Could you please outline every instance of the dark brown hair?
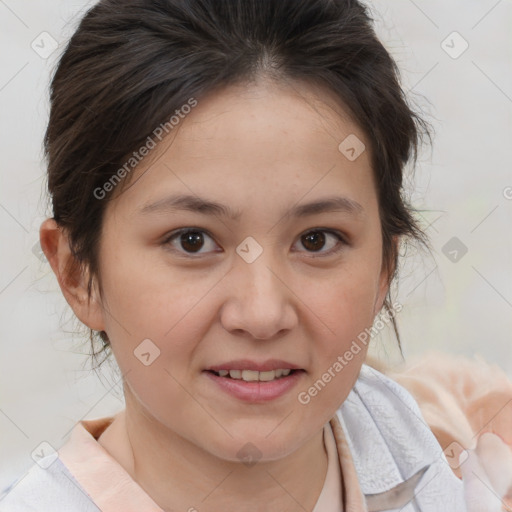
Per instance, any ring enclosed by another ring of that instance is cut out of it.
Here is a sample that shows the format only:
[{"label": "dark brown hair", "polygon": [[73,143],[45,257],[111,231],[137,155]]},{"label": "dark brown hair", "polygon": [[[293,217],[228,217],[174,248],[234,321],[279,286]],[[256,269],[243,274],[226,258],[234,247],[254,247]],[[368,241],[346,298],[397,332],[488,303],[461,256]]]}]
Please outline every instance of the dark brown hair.
[{"label": "dark brown hair", "polygon": [[[89,295],[94,277],[98,277],[98,249],[104,212],[112,193],[104,199],[95,198],[94,191],[112,177],[131,153],[141,147],[149,135],[192,97],[198,99],[215,89],[267,77],[277,80],[307,81],[329,87],[370,140],[372,161],[379,203],[383,242],[383,261],[390,271],[391,282],[397,271],[398,250],[393,241],[394,237],[414,239],[425,242],[426,237],[416,223],[403,193],[403,173],[405,164],[412,158],[416,161],[418,146],[424,134],[429,134],[428,125],[409,106],[400,82],[396,64],[375,34],[367,7],[355,0],[101,0],[86,13],[64,51],[51,82],[49,122],[45,136],[45,153],[48,165],[48,188],[53,204],[53,218],[68,233],[72,252],[80,268],[89,270]],[[110,354],[107,334],[102,331],[103,350]],[[89,330],[94,352],[96,333]],[[384,306],[389,312],[391,305],[389,293]],[[392,322],[401,344],[393,314]]]}]

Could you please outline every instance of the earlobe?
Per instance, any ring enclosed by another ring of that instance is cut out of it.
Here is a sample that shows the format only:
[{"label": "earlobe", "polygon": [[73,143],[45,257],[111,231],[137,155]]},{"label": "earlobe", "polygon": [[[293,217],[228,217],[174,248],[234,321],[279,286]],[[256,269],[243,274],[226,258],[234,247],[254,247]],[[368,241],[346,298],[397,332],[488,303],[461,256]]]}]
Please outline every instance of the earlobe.
[{"label": "earlobe", "polygon": [[374,306],[374,317],[380,312],[382,308],[387,294],[389,289],[389,284],[388,280],[389,272],[383,270],[380,277],[378,291],[376,299]]},{"label": "earlobe", "polygon": [[382,308],[389,290],[390,285],[395,269],[398,252],[398,245],[400,240],[398,234],[392,237],[392,245],[390,253],[390,261],[388,262],[383,261],[379,281],[378,290],[374,307],[374,316],[378,314]]},{"label": "earlobe", "polygon": [[66,300],[80,321],[92,329],[100,331],[105,330],[103,314],[100,299],[94,286],[90,300],[87,287],[89,276],[88,272],[83,270],[73,256],[69,243],[69,239],[64,229],[60,227],[54,219],[45,219],[40,228],[40,245],[57,278],[61,290]]}]

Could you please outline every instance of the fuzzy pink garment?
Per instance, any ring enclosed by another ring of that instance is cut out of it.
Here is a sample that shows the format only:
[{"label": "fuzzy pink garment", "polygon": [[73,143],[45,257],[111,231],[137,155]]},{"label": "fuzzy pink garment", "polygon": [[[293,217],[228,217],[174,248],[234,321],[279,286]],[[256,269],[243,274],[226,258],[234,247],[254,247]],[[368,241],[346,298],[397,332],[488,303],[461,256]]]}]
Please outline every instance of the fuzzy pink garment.
[{"label": "fuzzy pink garment", "polygon": [[[412,359],[403,365],[395,368],[386,367],[381,363],[367,362],[407,389],[418,403],[424,417],[447,456],[457,456],[457,462],[452,459],[450,466],[459,479],[475,478],[478,471],[473,468],[478,466],[481,478],[475,479],[475,484],[484,485],[482,479],[489,483],[502,500],[502,510],[512,511],[512,381],[498,365],[488,363],[478,354],[474,359],[437,352],[431,352]],[[463,450],[469,450],[463,454],[459,466],[458,457]]]}]

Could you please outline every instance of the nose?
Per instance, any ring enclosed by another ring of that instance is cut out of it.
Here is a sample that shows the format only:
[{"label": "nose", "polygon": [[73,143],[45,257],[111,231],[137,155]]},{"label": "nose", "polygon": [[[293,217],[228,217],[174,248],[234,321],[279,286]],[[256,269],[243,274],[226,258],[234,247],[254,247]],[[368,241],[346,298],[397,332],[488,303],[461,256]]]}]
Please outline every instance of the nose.
[{"label": "nose", "polygon": [[225,284],[228,290],[228,297],[221,310],[221,322],[224,328],[233,334],[244,334],[249,337],[262,340],[274,338],[293,329],[297,322],[297,315],[294,305],[294,295],[282,271],[278,270],[274,260],[264,257],[266,250],[256,261],[249,263],[240,258],[235,264],[236,268],[232,270],[229,280]]}]

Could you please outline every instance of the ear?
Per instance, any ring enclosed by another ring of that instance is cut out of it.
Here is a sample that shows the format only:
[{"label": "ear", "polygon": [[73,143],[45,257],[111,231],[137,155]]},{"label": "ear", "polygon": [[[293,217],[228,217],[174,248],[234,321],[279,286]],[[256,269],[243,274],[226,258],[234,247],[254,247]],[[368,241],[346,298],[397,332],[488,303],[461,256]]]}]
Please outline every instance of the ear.
[{"label": "ear", "polygon": [[67,234],[64,229],[59,226],[54,219],[45,219],[40,228],[40,245],[56,276],[63,295],[79,320],[93,330],[102,331],[106,329],[99,294],[94,285],[91,291],[91,296],[89,300],[87,286],[89,274],[80,269],[78,263],[72,255]]},{"label": "ear", "polygon": [[386,261],[382,261],[381,271],[379,277],[378,288],[374,305],[374,316],[378,314],[382,308],[388,292],[391,276],[393,275],[395,268],[395,257],[398,253],[399,240],[399,236],[395,235],[392,239],[392,246],[390,251],[391,257],[390,255],[391,261],[389,265]]}]

